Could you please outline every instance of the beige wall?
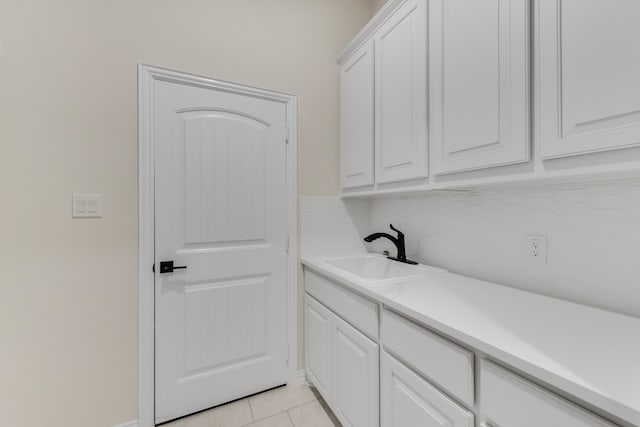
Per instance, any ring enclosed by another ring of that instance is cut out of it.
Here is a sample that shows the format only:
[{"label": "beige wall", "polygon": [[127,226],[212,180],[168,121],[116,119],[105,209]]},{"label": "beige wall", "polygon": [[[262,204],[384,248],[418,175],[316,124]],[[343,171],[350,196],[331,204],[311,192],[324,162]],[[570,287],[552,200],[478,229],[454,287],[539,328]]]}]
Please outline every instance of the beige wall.
[{"label": "beige wall", "polygon": [[382,7],[387,1],[388,0],[371,0],[372,5],[371,16],[375,15]]},{"label": "beige wall", "polygon": [[[336,195],[338,187],[338,70],[334,57],[371,16],[371,0],[11,0],[0,0],[0,251],[0,339],[0,426],[107,427],[136,418],[137,238],[137,63],[142,62],[297,94],[299,98],[299,193],[306,195]],[[72,192],[103,192],[104,196],[104,218],[91,220],[72,220],[70,216]]]}]

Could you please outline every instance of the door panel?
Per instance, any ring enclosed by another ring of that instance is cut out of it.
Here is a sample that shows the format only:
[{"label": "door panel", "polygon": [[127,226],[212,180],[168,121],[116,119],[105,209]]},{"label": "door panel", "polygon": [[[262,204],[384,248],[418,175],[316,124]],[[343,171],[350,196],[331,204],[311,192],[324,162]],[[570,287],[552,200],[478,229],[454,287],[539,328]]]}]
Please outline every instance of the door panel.
[{"label": "door panel", "polygon": [[156,268],[156,422],[162,422],[248,395],[286,382],[286,152],[285,135],[286,117],[284,104],[254,97],[164,81],[155,81],[154,96],[155,193],[156,230],[155,237],[156,265],[169,259],[188,268],[163,274]]},{"label": "door panel", "polygon": [[476,169],[527,161],[530,157],[528,107],[529,2],[525,0],[429,0],[430,68],[430,137],[433,169],[436,174]]},{"label": "door panel", "polygon": [[[235,363],[250,362],[266,357],[265,302],[266,284],[270,276],[261,276],[249,279],[220,281],[189,286],[185,291],[185,374],[187,379],[204,371],[211,372],[227,367]],[[215,341],[210,338],[215,337]]]},{"label": "door panel", "polygon": [[331,312],[325,307],[306,294],[305,297],[305,366],[310,380],[319,391],[325,400],[330,404],[332,399],[331,374]]},{"label": "door panel", "polygon": [[373,162],[374,124],[374,62],[373,41],[368,41],[351,56],[341,67],[341,182],[342,188],[349,188],[374,184]]},{"label": "door panel", "polygon": [[409,0],[405,5],[401,6],[375,34],[376,84],[376,183],[385,183],[426,177],[428,172],[427,160],[427,59],[426,2],[422,0]]},{"label": "door panel", "polygon": [[381,405],[382,427],[474,427],[474,418],[473,414],[449,399],[432,386],[388,354],[383,351],[381,369]]},{"label": "door panel", "polygon": [[333,396],[332,400],[336,415],[342,424],[347,427],[368,427],[378,425],[379,402],[378,345],[339,318],[335,314],[332,318],[332,348]]},{"label": "door panel", "polygon": [[[181,115],[185,156],[185,213],[186,245],[265,242],[265,221],[266,171],[263,135],[268,125],[235,113],[206,111],[192,111]],[[229,140],[243,142],[229,144]]]},{"label": "door panel", "polygon": [[539,56],[539,103],[541,148],[542,156],[548,158],[627,147],[640,144],[640,55],[637,45],[640,38],[640,27],[636,24],[640,18],[640,2],[632,0],[621,0],[614,3],[607,0],[553,0],[538,3],[539,28],[536,36],[540,47]]}]

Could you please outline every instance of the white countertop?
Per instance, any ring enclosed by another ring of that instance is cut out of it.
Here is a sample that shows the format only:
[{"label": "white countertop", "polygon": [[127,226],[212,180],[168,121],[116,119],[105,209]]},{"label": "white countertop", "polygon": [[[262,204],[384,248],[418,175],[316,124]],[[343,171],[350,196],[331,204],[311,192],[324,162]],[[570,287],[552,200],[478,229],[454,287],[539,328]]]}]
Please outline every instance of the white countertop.
[{"label": "white countertop", "polygon": [[301,260],[305,266],[428,326],[438,330],[577,398],[634,425],[640,425],[640,319],[445,272],[426,276],[371,285],[326,263],[322,256]]}]

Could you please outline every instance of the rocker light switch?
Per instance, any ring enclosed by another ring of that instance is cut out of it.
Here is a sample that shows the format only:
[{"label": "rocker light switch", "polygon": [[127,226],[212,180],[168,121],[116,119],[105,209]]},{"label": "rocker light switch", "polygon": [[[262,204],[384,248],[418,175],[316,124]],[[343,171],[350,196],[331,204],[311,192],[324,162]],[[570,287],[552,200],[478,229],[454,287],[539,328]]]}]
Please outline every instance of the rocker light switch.
[{"label": "rocker light switch", "polygon": [[88,194],[74,193],[72,199],[72,218],[98,218],[102,217],[102,194]]}]

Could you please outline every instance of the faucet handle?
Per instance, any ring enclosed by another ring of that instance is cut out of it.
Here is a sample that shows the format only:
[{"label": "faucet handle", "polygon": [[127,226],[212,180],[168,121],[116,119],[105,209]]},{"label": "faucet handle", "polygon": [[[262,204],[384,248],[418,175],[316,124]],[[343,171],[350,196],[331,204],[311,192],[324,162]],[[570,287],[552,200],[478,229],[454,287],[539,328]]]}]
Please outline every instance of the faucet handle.
[{"label": "faucet handle", "polygon": [[403,233],[399,230],[395,228],[391,223],[390,225],[390,227],[393,231],[397,232],[399,237],[402,236],[404,236],[404,233]]}]

